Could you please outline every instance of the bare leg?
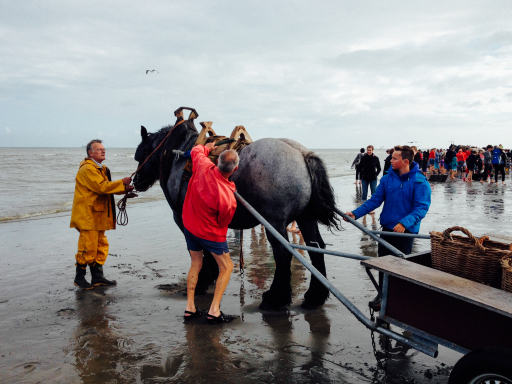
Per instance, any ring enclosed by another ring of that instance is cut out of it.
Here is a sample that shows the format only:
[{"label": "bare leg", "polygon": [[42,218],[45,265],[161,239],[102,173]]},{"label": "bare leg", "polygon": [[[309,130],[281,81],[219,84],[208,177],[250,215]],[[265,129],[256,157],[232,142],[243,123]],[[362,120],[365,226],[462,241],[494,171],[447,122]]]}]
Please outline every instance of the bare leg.
[{"label": "bare leg", "polygon": [[220,316],[220,304],[222,296],[229,282],[230,278],[233,268],[233,263],[228,252],[220,255],[212,253],[219,266],[219,275],[217,279],[214,295],[210,309],[208,314],[216,317]]},{"label": "bare leg", "polygon": [[196,309],[194,301],[195,289],[197,284],[199,272],[201,270],[203,259],[203,251],[193,251],[189,250],[191,258],[191,266],[188,274],[187,281],[187,304],[186,311],[194,313]]},{"label": "bare leg", "polygon": [[291,232],[295,232],[297,229],[297,225],[296,221],[293,221],[290,227],[286,229],[288,230],[287,231]]}]

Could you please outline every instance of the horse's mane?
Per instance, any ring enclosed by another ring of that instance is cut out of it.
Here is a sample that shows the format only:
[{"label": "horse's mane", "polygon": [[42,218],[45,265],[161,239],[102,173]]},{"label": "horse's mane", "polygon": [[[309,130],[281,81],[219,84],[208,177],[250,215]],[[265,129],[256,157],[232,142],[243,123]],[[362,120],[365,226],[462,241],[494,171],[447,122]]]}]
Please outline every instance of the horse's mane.
[{"label": "horse's mane", "polygon": [[[194,143],[198,133],[192,121],[186,121],[176,127],[167,138],[168,131],[176,126],[174,125],[168,125],[164,126],[159,130],[153,133],[148,132],[146,137],[136,150],[135,158],[139,163],[145,159],[153,149],[150,148],[155,148],[165,140],[163,145],[148,161],[147,166],[155,170],[154,174],[150,179],[146,179],[145,182],[150,180],[148,190],[158,178],[164,176],[166,179],[169,175],[170,169],[176,158],[172,151],[174,149],[179,149],[183,150],[183,144],[187,144],[192,138]],[[134,179],[141,178],[140,173],[137,173]],[[192,149],[187,147],[185,150]],[[163,166],[160,162],[164,162]],[[192,143],[190,147],[194,144]]]}]

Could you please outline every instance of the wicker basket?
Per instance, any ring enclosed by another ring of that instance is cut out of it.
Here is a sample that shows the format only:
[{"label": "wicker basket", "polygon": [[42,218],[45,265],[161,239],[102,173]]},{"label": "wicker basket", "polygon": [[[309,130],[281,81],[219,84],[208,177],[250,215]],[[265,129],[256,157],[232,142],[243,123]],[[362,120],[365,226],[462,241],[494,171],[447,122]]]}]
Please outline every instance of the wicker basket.
[{"label": "wicker basket", "polygon": [[[432,262],[433,268],[442,271],[477,282],[497,288],[501,288],[502,272],[501,260],[512,256],[512,245],[492,241],[487,237],[475,238],[466,228],[456,226],[447,229],[442,233],[434,231],[430,232],[431,240]],[[454,231],[461,231],[468,237],[453,235],[450,233]]]},{"label": "wicker basket", "polygon": [[501,261],[503,275],[502,276],[502,280],[501,289],[505,291],[512,292],[512,258],[508,258]]}]

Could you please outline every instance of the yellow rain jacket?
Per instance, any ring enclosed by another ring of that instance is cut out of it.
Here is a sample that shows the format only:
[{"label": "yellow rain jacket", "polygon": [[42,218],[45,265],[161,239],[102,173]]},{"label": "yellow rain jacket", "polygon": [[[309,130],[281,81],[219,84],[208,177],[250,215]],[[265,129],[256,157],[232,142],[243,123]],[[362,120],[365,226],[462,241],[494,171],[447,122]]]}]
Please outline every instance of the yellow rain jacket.
[{"label": "yellow rain jacket", "polygon": [[115,204],[113,194],[121,194],[125,192],[125,187],[121,179],[113,182],[112,183],[109,169],[105,166],[99,167],[94,161],[89,158],[85,158],[80,164],[76,177],[76,183],[72,210],[70,227],[80,230],[90,230],[101,231],[115,229],[116,222],[115,213]]}]

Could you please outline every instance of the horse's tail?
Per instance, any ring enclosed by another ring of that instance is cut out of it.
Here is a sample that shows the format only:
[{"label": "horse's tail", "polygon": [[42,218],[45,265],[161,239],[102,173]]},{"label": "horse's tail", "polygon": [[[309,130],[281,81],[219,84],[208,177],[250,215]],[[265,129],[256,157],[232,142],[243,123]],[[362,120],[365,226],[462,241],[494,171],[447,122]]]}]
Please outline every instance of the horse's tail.
[{"label": "horse's tail", "polygon": [[334,191],[331,185],[328,177],[326,168],[322,160],[312,152],[309,152],[303,155],[310,174],[312,186],[312,192],[310,201],[306,210],[308,216],[328,227],[331,231],[333,228],[340,229],[340,220],[335,211],[336,205]]}]

